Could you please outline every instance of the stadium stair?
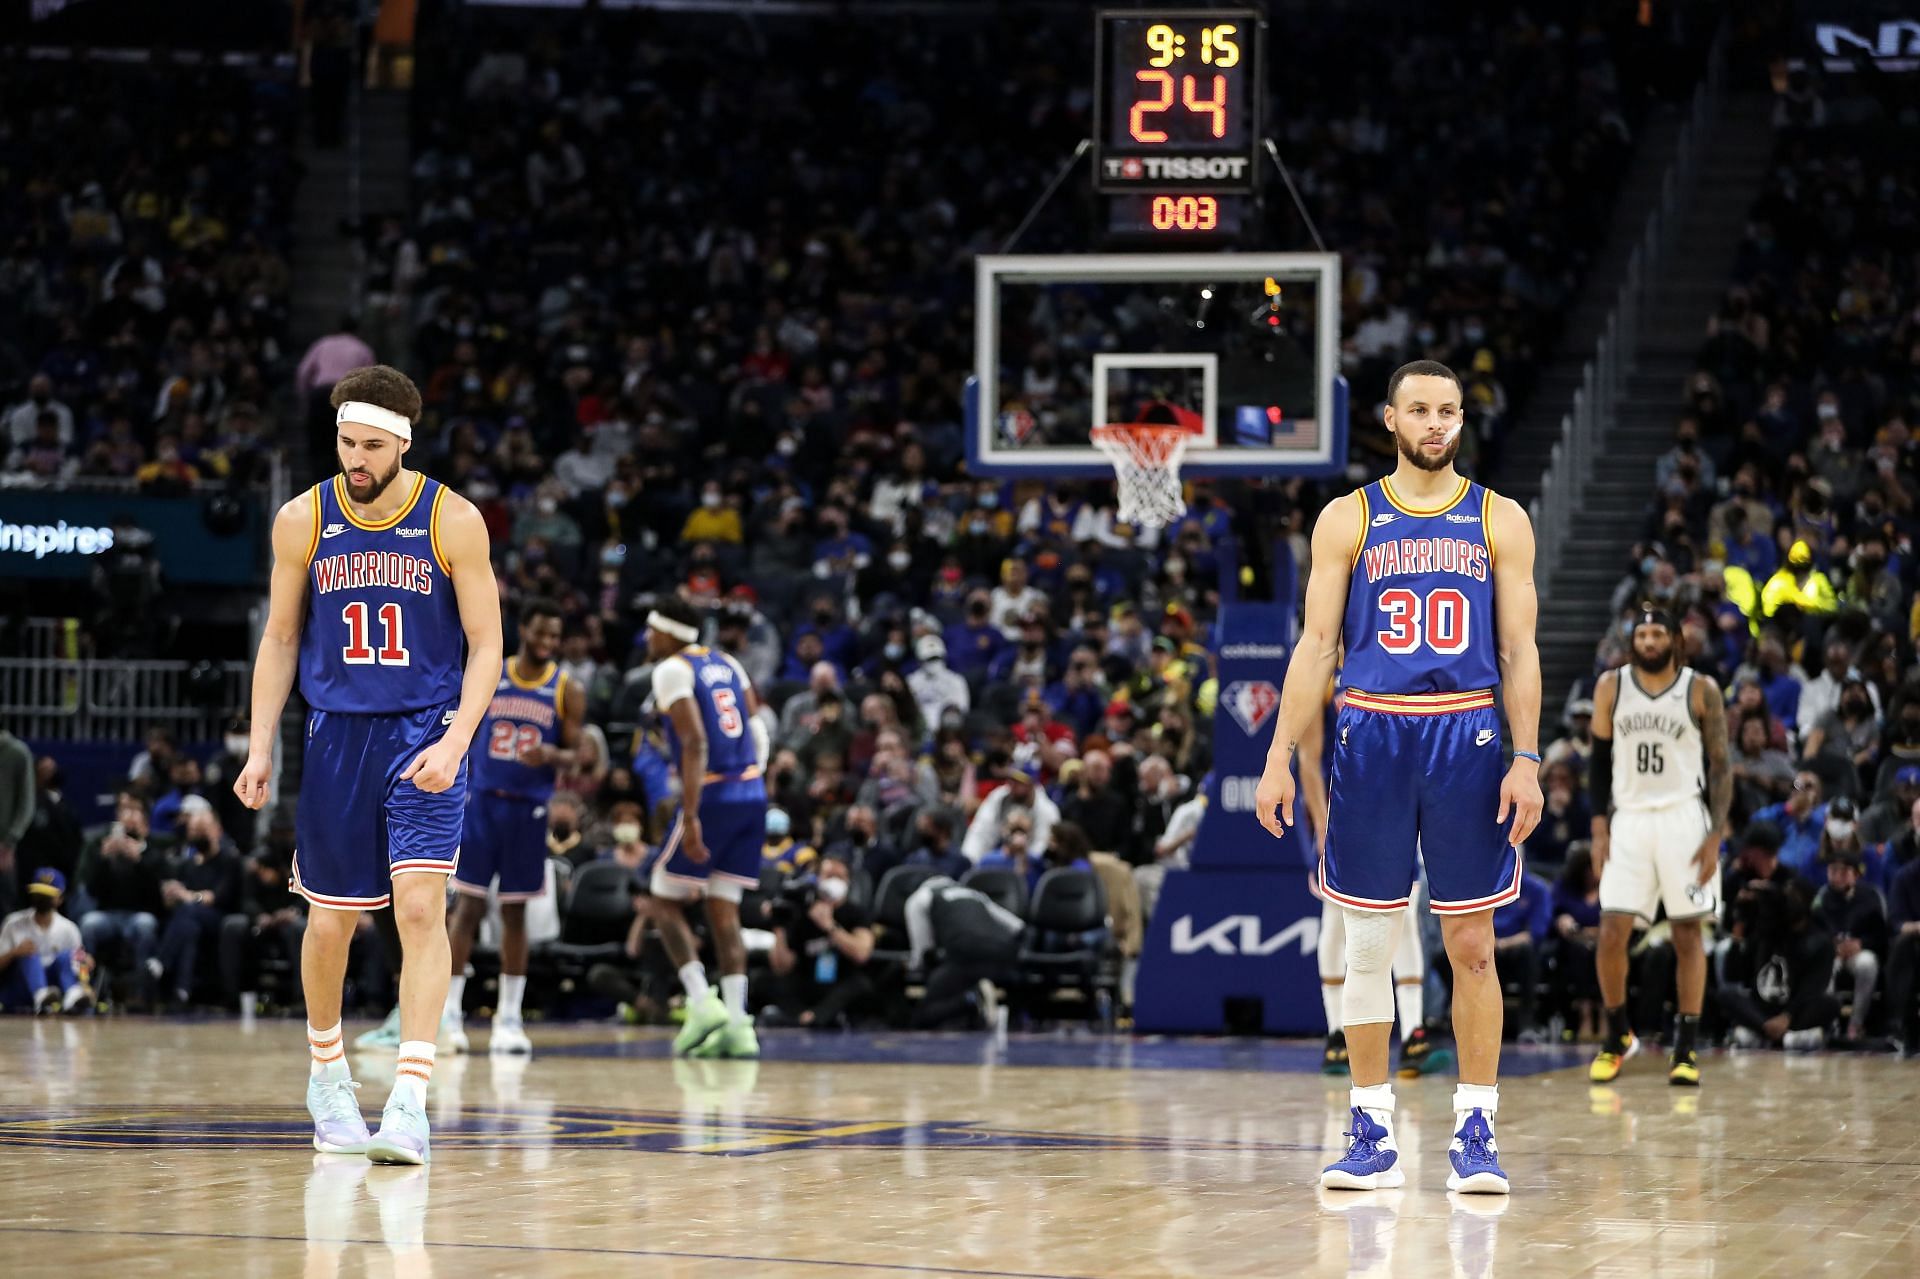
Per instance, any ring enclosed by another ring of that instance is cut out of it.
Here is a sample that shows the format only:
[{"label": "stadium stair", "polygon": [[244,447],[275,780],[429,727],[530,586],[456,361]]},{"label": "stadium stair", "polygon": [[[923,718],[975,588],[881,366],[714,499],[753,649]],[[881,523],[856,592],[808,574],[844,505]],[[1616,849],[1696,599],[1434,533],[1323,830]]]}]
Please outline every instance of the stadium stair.
[{"label": "stadium stair", "polygon": [[[1640,536],[1652,496],[1655,461],[1670,448],[1686,381],[1705,336],[1705,324],[1723,297],[1751,203],[1764,176],[1773,146],[1768,95],[1729,92],[1715,112],[1680,228],[1655,283],[1613,423],[1608,424],[1591,474],[1581,480],[1572,538],[1550,583],[1544,583],[1538,634],[1543,676],[1543,728],[1552,733],[1571,683],[1591,673],[1595,646],[1608,623],[1608,600],[1626,569],[1627,553]],[[1558,360],[1547,370],[1525,429],[1509,451],[1495,487],[1525,504],[1539,493],[1540,474],[1594,339],[1589,335],[1585,348],[1566,347],[1570,358]],[[1650,204],[1629,219],[1625,201],[1605,259],[1591,275],[1588,291],[1617,289],[1626,264],[1612,255],[1631,249]],[[1578,325],[1592,323],[1584,297]],[[1629,182],[1643,181],[1639,161]],[[1606,313],[1588,332],[1596,336]]]}]

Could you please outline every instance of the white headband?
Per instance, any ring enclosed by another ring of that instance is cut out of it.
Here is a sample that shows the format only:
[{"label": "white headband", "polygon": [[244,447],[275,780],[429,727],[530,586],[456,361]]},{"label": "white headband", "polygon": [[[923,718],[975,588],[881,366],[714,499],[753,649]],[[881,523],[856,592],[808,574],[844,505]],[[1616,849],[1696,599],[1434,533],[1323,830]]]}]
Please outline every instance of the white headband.
[{"label": "white headband", "polygon": [[385,430],[407,441],[412,440],[412,424],[408,418],[401,414],[366,402],[348,401],[340,404],[336,417],[336,426],[350,422]]},{"label": "white headband", "polygon": [[689,644],[696,642],[700,636],[697,629],[664,616],[656,611],[649,611],[646,623],[647,627]]}]

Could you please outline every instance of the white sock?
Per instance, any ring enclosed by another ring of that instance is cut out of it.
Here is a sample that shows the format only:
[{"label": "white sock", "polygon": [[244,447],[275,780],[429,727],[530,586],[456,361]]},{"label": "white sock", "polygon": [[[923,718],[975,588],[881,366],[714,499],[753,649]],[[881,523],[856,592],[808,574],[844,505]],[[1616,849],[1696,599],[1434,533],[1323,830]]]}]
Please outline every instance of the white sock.
[{"label": "white sock", "polygon": [[332,1027],[324,1030],[313,1027],[309,1022],[307,1027],[310,1051],[310,1077],[336,1081],[345,1080],[351,1077],[342,1042],[342,1026],[337,1023]]},{"label": "white sock", "polygon": [[705,997],[710,988],[702,965],[696,959],[681,967],[678,974],[684,989],[687,1002],[692,1004]]},{"label": "white sock", "polygon": [[1396,984],[1396,999],[1401,1037],[1404,1044],[1414,1031],[1420,1029],[1423,1023],[1423,991],[1421,982],[1413,981]]},{"label": "white sock", "polygon": [[1490,1127],[1498,1108],[1498,1085],[1477,1085],[1461,1083],[1456,1086],[1453,1103],[1457,1127],[1473,1109],[1481,1110]]},{"label": "white sock", "polygon": [[1334,983],[1323,982],[1321,988],[1323,1007],[1329,1034],[1343,1030],[1342,995],[1342,985]]},{"label": "white sock", "polygon": [[495,1021],[503,1020],[518,1023],[522,1020],[522,1001],[527,979],[525,975],[502,974],[500,981],[500,993]]},{"label": "white sock", "polygon": [[1350,1092],[1350,1106],[1361,1108],[1376,1122],[1390,1129],[1395,1108],[1395,1101],[1391,1083],[1365,1087],[1351,1087]]},{"label": "white sock", "polygon": [[398,1047],[396,1077],[388,1105],[403,1101],[419,1109],[425,1109],[426,1089],[434,1067],[435,1045],[432,1041],[404,1041]]},{"label": "white sock", "polygon": [[463,1011],[464,991],[467,978],[462,974],[450,977],[443,1013],[443,1020],[459,1023],[463,1021]]},{"label": "white sock", "polygon": [[728,1011],[736,1017],[744,1017],[748,984],[747,974],[723,974],[719,982],[724,1003]]}]

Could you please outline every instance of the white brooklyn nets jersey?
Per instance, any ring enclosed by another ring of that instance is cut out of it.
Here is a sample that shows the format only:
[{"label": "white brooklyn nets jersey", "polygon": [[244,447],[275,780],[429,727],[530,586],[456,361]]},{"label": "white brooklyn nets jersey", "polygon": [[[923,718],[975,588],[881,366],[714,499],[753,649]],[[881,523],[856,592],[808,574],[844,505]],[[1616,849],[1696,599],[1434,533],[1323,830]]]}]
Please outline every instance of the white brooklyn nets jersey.
[{"label": "white brooklyn nets jersey", "polygon": [[1694,672],[1684,667],[1672,685],[1657,697],[1646,694],[1640,687],[1631,664],[1620,669],[1613,718],[1613,802],[1618,811],[1653,811],[1704,796],[1703,739],[1689,705]]}]

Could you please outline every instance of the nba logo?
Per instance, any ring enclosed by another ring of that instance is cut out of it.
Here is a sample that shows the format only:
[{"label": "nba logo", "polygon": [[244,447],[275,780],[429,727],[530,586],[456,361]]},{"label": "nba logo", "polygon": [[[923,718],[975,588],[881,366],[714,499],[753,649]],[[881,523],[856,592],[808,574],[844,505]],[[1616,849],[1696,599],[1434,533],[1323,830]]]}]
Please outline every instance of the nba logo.
[{"label": "nba logo", "polygon": [[1221,701],[1236,722],[1248,736],[1253,737],[1279,706],[1280,694],[1271,681],[1257,680],[1232,682],[1221,693]]},{"label": "nba logo", "polygon": [[1023,445],[1035,430],[1035,418],[1023,408],[1015,407],[1001,412],[999,425],[1002,438],[1007,443],[1015,445]]}]

